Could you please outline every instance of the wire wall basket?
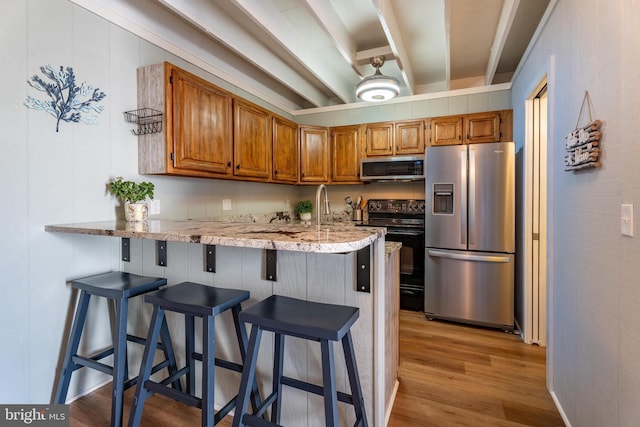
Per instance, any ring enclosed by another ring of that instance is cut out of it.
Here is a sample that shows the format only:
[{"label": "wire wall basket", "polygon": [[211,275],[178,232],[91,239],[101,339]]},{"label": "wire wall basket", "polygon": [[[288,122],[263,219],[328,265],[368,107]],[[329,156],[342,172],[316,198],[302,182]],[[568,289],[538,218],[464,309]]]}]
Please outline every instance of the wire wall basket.
[{"label": "wire wall basket", "polygon": [[124,117],[126,122],[137,124],[137,129],[132,129],[131,131],[134,136],[143,135],[161,132],[162,130],[162,112],[151,108],[143,108],[141,109],[133,110],[124,112]]}]

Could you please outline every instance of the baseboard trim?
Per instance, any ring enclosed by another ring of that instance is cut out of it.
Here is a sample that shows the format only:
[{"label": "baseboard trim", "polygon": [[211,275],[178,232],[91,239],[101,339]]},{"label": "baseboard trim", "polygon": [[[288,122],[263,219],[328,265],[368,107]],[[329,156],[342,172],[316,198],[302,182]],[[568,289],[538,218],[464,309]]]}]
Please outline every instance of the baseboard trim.
[{"label": "baseboard trim", "polygon": [[94,386],[71,398],[67,398],[66,403],[67,404],[69,404],[83,397],[92,393],[102,387],[112,382],[112,378],[108,378],[102,382],[95,385]]},{"label": "baseboard trim", "polygon": [[555,393],[556,392],[551,391],[550,393],[555,405],[558,410],[560,415],[564,422],[566,427],[570,427],[572,426],[557,397]]},{"label": "baseboard trim", "polygon": [[387,406],[385,410],[385,421],[384,425],[387,426],[389,421],[392,410],[399,387],[399,381],[396,379],[393,391],[388,402],[387,401]]}]

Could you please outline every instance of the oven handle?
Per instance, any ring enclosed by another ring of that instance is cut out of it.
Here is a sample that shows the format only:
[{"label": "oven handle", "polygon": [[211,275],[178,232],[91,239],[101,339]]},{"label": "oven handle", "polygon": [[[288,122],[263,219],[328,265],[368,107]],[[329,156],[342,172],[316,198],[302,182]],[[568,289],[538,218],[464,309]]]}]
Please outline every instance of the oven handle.
[{"label": "oven handle", "polygon": [[422,231],[395,231],[397,230],[391,231],[387,230],[387,234],[390,235],[394,235],[413,236],[419,236],[424,234],[424,232]]}]

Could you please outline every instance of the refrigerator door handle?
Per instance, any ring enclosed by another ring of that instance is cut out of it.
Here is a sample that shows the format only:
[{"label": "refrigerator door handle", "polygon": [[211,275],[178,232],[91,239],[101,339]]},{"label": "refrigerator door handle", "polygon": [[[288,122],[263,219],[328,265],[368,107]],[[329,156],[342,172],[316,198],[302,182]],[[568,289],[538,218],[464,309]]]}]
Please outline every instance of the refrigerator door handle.
[{"label": "refrigerator door handle", "polygon": [[512,260],[510,255],[485,255],[465,254],[445,251],[435,250],[427,250],[427,254],[430,256],[443,258],[450,259],[468,261],[484,262],[503,263],[508,263]]},{"label": "refrigerator door handle", "polygon": [[467,208],[468,210],[467,201],[467,150],[465,149],[460,152],[460,172],[461,176],[460,189],[461,197],[460,195],[461,213],[460,217],[461,235],[461,244],[466,246],[467,242]]},{"label": "refrigerator door handle", "polygon": [[469,248],[476,243],[475,235],[476,231],[475,211],[476,201],[476,154],[475,149],[469,148],[469,169],[468,176],[469,174],[468,204],[467,208],[468,212],[468,232]]}]

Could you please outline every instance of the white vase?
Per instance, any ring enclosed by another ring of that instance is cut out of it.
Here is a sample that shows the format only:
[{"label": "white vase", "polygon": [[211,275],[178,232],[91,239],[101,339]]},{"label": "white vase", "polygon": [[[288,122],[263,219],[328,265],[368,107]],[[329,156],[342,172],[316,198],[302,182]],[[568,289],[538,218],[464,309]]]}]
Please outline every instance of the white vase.
[{"label": "white vase", "polygon": [[127,222],[140,222],[148,220],[148,208],[146,203],[125,203],[124,210],[125,208],[125,218]]},{"label": "white vase", "polygon": [[305,213],[300,213],[300,218],[303,222],[308,223],[310,222],[311,218],[311,213],[309,212],[303,212]]}]

